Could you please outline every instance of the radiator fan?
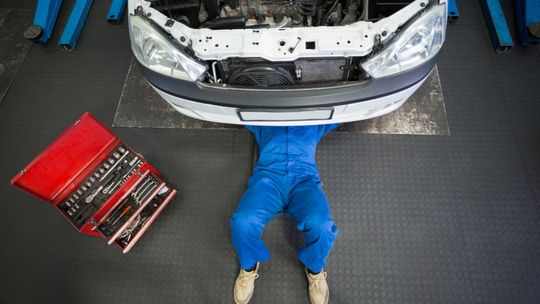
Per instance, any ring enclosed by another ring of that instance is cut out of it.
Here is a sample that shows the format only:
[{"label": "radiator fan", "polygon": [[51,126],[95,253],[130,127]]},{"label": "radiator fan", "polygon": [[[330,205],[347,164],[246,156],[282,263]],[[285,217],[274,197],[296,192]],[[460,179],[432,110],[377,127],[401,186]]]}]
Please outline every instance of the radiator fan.
[{"label": "radiator fan", "polygon": [[294,80],[291,74],[286,70],[280,67],[264,66],[259,65],[257,66],[252,66],[240,69],[234,72],[229,79],[228,83],[235,86],[254,87],[266,87],[285,86],[294,84]]}]

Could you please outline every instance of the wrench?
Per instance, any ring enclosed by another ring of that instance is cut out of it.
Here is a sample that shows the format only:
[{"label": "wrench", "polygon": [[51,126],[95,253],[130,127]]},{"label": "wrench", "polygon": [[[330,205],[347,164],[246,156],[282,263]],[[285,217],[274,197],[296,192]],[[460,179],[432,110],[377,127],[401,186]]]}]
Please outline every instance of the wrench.
[{"label": "wrench", "polygon": [[94,193],[88,196],[85,200],[85,201],[87,204],[91,203],[99,192],[103,189],[103,185],[101,185]]}]

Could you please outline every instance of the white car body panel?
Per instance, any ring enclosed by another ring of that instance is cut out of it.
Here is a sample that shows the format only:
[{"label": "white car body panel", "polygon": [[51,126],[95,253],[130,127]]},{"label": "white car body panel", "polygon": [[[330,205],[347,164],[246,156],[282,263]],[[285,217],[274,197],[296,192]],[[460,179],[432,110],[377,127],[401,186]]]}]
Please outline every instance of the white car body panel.
[{"label": "white car body panel", "polygon": [[[155,87],[156,92],[176,110],[184,115],[201,120],[230,124],[280,126],[295,126],[305,125],[322,124],[341,123],[368,119],[380,116],[393,111],[402,106],[406,101],[420,86],[427,77],[418,83],[402,91],[379,98],[345,105],[334,106],[332,119],[322,120],[297,120],[294,115],[299,113],[296,109],[288,112],[267,112],[265,116],[270,118],[274,117],[275,121],[242,121],[238,114],[238,108],[221,106],[196,102],[171,95]],[[283,114],[285,113],[289,120],[283,122]]]},{"label": "white car body panel", "polygon": [[[232,57],[258,57],[273,61],[291,61],[301,58],[366,56],[372,51],[375,41],[374,36],[379,35],[381,42],[389,39],[396,30],[424,8],[430,0],[416,0],[392,15],[375,22],[360,21],[352,24],[341,26],[300,27],[248,29],[216,30],[203,28],[193,29],[179,22],[174,22],[171,26],[167,25],[169,18],[155,9],[151,8],[149,3],[144,0],[129,0],[128,5],[130,14],[140,5],[147,17],[169,33],[182,45],[190,48],[200,60],[221,60]],[[306,49],[306,42],[315,42],[315,49]],[[279,45],[285,41],[285,45]]]}]

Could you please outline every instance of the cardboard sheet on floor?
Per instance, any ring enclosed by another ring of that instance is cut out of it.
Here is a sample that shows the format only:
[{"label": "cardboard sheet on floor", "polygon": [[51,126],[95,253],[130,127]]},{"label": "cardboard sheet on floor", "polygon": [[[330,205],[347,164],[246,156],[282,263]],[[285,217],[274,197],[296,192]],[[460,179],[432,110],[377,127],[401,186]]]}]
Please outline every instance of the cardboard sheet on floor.
[{"label": "cardboard sheet on floor", "polygon": [[[364,121],[345,124],[336,131],[359,133],[398,134],[433,135],[450,135],[441,84],[437,67],[436,66],[426,81],[416,93],[399,109],[384,116]],[[242,126],[207,122],[191,118],[178,113],[153,90],[142,75],[135,61],[132,61],[130,66],[119,102],[113,123],[113,127],[165,128],[198,129],[235,129],[242,128]]]},{"label": "cardboard sheet on floor", "polygon": [[20,66],[24,60],[32,44],[24,38],[22,33],[25,27],[31,24],[31,12],[28,10],[12,9],[0,8],[0,102],[3,100],[11,84],[17,73]]}]

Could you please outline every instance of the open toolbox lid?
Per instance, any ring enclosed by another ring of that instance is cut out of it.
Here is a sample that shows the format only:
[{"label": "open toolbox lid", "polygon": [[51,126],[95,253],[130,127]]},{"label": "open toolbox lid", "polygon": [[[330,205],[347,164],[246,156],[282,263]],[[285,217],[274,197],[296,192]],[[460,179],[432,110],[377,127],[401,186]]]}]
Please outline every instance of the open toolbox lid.
[{"label": "open toolbox lid", "polygon": [[92,163],[96,162],[121,141],[109,130],[88,113],[85,113],[17,175],[10,181],[13,185],[46,201],[55,205],[61,201],[82,182]]}]

